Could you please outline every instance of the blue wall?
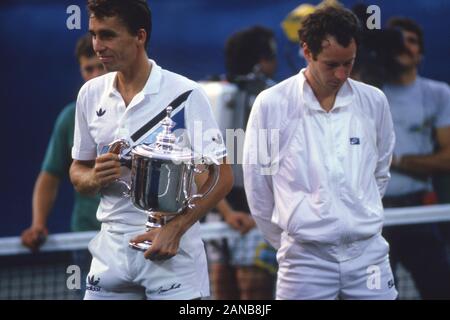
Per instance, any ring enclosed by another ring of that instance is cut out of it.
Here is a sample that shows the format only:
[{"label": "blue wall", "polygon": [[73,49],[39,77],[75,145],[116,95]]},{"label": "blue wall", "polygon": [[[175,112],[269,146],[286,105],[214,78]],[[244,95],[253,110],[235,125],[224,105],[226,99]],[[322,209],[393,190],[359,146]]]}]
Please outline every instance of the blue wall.
[{"label": "blue wall", "polygon": [[[85,10],[85,1],[74,0],[20,1],[1,0],[0,5],[0,104],[6,115],[2,122],[2,178],[0,218],[0,236],[15,236],[30,223],[32,189],[41,164],[54,121],[61,108],[74,99],[82,82],[73,52],[76,39],[86,31],[88,20]],[[154,26],[148,54],[165,68],[180,73],[197,80],[211,74],[223,73],[223,44],[228,35],[244,27],[259,24],[272,28],[277,36],[280,58],[280,66],[277,81],[293,74],[282,55],[288,44],[279,25],[289,11],[299,5],[301,1],[244,0],[149,0],[153,13]],[[421,68],[421,74],[450,83],[450,23],[450,0],[400,0],[382,1],[370,0],[365,3],[380,5],[383,25],[391,15],[402,15],[414,18],[423,26],[425,34],[426,56]],[[66,181],[50,222],[50,232],[63,232],[69,229],[69,219],[72,203],[71,186]],[[82,7],[82,30],[67,30],[66,25],[66,8],[73,3]],[[340,1],[349,7],[357,1]],[[318,0],[309,2],[317,5]]]}]

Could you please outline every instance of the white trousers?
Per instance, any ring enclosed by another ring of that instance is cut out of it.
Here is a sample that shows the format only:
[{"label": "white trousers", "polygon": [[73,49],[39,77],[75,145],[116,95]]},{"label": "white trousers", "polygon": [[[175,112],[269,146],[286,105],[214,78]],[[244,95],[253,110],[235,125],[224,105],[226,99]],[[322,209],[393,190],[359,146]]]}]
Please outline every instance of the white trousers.
[{"label": "white trousers", "polygon": [[163,261],[151,261],[144,258],[143,252],[132,249],[127,245],[130,239],[144,232],[144,228],[122,231],[115,230],[114,225],[103,224],[100,233],[89,243],[89,249],[93,257],[91,268],[86,280],[86,289],[85,300],[101,300],[110,299],[125,300],[148,299],[162,300],[166,299],[175,300],[183,300],[194,299],[209,296],[209,279],[204,245],[199,236],[199,224],[197,223],[187,231],[181,240],[180,247],[178,254],[170,259]]},{"label": "white trousers", "polygon": [[282,300],[295,300],[312,299],[316,300],[353,299],[372,299],[389,300],[396,299],[397,293],[395,288],[393,275],[389,261],[389,245],[381,235],[374,236],[359,256],[344,261],[340,261],[327,254],[318,254],[313,250],[309,250],[308,246],[295,241],[292,237],[283,234],[280,248],[277,254],[277,258],[279,265],[276,294],[276,298]]}]

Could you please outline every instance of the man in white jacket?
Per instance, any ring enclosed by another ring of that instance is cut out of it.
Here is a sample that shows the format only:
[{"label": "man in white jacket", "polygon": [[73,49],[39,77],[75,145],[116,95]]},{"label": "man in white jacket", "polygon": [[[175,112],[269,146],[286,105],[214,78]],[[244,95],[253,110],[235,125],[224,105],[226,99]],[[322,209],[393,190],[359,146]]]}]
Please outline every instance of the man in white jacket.
[{"label": "man in white jacket", "polygon": [[381,235],[383,223],[383,208],[381,200],[390,177],[389,170],[395,138],[388,102],[383,93],[374,87],[348,79],[356,55],[359,28],[357,18],[348,10],[336,8],[323,8],[310,15],[303,24],[299,34],[308,66],[296,75],[264,91],[257,97],[250,116],[244,148],[244,181],[251,212],[264,235],[278,251],[277,258],[279,265],[276,299],[395,299],[397,295],[389,262],[389,246]]}]

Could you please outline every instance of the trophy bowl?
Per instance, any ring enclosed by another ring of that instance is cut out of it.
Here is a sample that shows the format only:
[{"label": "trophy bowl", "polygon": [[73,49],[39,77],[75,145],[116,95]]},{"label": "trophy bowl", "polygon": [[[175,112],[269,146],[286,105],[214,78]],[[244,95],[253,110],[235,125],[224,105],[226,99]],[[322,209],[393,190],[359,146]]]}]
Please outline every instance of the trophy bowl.
[{"label": "trophy bowl", "polygon": [[[125,196],[129,197],[135,207],[146,212],[149,216],[146,225],[146,231],[161,227],[173,217],[182,213],[189,208],[194,208],[194,200],[207,196],[217,184],[219,176],[218,164],[211,164],[217,167],[213,171],[213,182],[206,192],[202,194],[194,194],[194,179],[196,174],[201,174],[207,170],[206,157],[195,156],[191,150],[181,149],[175,144],[176,138],[172,131],[175,124],[171,118],[172,107],[167,107],[167,115],[161,122],[162,131],[157,135],[156,142],[150,145],[140,144],[131,148],[128,142],[124,140],[115,141],[110,146],[110,150],[114,149],[127,150],[128,154],[119,153],[120,162],[124,165],[131,166],[131,184],[122,180],[117,180],[128,188]],[[152,242],[146,241],[139,243],[129,242],[130,247],[138,250],[145,251],[150,248]]]}]

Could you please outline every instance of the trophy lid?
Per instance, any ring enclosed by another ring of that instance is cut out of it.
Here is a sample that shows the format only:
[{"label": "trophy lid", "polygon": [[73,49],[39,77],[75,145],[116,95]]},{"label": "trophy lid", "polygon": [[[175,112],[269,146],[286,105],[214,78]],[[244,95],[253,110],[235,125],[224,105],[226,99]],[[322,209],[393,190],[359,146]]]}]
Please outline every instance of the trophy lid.
[{"label": "trophy lid", "polygon": [[162,131],[157,135],[156,142],[150,145],[141,144],[133,148],[133,153],[138,154],[138,155],[155,159],[167,160],[171,160],[175,162],[184,162],[192,160],[192,152],[189,150],[184,150],[176,145],[176,136],[172,133],[172,129],[176,124],[171,118],[171,114],[173,110],[171,106],[166,108],[167,115],[161,122]]}]

